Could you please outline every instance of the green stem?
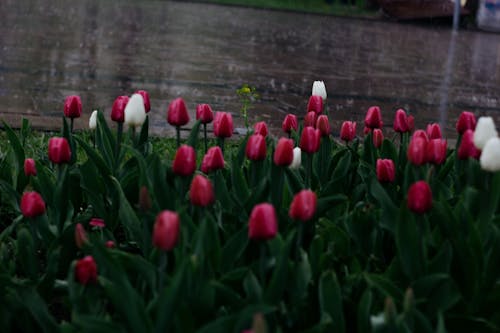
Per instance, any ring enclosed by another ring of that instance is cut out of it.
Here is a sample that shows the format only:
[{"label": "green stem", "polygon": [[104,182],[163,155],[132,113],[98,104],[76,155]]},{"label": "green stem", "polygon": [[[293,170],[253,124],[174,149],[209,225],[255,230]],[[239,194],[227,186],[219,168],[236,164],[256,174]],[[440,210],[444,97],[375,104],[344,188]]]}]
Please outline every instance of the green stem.
[{"label": "green stem", "polygon": [[168,262],[167,252],[165,251],[161,251],[159,260],[158,273],[158,292],[160,293],[162,289],[166,270]]},{"label": "green stem", "polygon": [[123,124],[124,123],[118,122],[117,135],[117,144],[115,148],[115,160],[118,161],[120,152],[122,139],[123,133]]},{"label": "green stem", "polygon": [[266,244],[263,240],[259,245],[260,249],[260,262],[259,269],[261,285],[264,286],[266,285],[265,276],[266,278]]},{"label": "green stem", "polygon": [[70,133],[73,133],[74,123],[74,118],[70,118]]},{"label": "green stem", "polygon": [[312,180],[311,182],[312,174],[312,170],[313,154],[307,154],[306,174],[306,176],[305,188],[311,188],[311,186]]},{"label": "green stem", "polygon": [[176,136],[177,148],[181,147],[180,146],[180,127],[178,126],[176,126]]},{"label": "green stem", "polygon": [[300,259],[300,249],[302,248],[304,229],[304,223],[300,221],[298,221],[297,232],[296,252],[296,260],[299,261]]},{"label": "green stem", "polygon": [[204,140],[205,148],[205,152],[206,154],[208,150],[207,137],[207,128],[205,123],[203,124],[204,128]]}]

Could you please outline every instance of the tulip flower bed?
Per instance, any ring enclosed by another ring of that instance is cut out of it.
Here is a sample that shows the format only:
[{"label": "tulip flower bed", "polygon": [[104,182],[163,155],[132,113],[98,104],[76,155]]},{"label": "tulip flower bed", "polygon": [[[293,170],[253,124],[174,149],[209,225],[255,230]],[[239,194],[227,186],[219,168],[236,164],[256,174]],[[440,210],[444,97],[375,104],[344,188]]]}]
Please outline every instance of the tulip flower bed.
[{"label": "tulip flower bed", "polygon": [[[233,132],[232,117],[227,113],[213,113],[209,105],[198,106],[196,123],[187,139],[176,138],[176,152],[168,157],[154,150],[148,132],[149,99],[146,92],[115,100],[110,124],[101,112],[94,112],[90,121],[91,132],[73,133],[71,123],[81,116],[81,102],[74,96],[67,101],[61,134],[50,139],[45,153],[28,156],[24,143],[30,140],[26,125],[17,132],[4,125],[10,145],[0,156],[0,326],[4,332],[289,332],[494,332],[500,330],[500,172],[500,143],[491,118],[476,119],[472,113],[464,112],[457,121],[458,138],[456,147],[448,147],[437,124],[430,124],[426,130],[413,130],[413,118],[401,110],[383,116],[393,122],[393,129],[383,128],[381,109],[372,106],[366,114],[364,135],[356,130],[356,122],[346,121],[340,129],[340,138],[332,138],[329,119],[324,110],[326,90],[315,83],[302,126],[294,115],[285,116],[282,137],[271,137],[264,122],[257,123],[250,132],[230,147],[223,145]],[[179,129],[190,120],[183,99],[172,101],[166,118]],[[206,145],[206,125],[212,122],[217,145]]]}]

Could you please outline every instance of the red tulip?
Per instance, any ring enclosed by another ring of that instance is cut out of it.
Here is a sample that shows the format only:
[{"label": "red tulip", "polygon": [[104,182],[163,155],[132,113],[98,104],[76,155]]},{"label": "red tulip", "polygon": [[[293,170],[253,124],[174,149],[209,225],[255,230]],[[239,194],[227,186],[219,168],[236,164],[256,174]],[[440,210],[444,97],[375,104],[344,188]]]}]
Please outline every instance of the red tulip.
[{"label": "red tulip", "polygon": [[288,166],[292,163],[293,159],[293,154],[294,144],[292,139],[280,138],[276,146],[274,153],[274,157],[273,159],[275,164],[279,166]]},{"label": "red tulip", "polygon": [[26,176],[36,176],[37,172],[35,163],[34,159],[30,158],[26,158],[24,162],[24,172]]},{"label": "red tulip", "polygon": [[92,218],[88,224],[94,227],[100,228],[104,228],[105,227],[105,223],[103,219],[99,218]]},{"label": "red tulip", "polygon": [[408,117],[407,118],[406,112],[402,109],[398,109],[395,114],[394,122],[393,125],[394,131],[401,133],[404,133],[409,131]]},{"label": "red tulip", "polygon": [[149,112],[151,108],[149,95],[147,91],[143,90],[139,90],[134,93],[139,94],[143,97],[145,112],[147,113]]},{"label": "red tulip", "polygon": [[268,128],[265,122],[263,121],[259,122],[257,122],[254,126],[254,134],[259,134],[265,137],[267,136],[268,132]]},{"label": "red tulip", "polygon": [[315,128],[316,127],[317,115],[315,112],[308,112],[304,118],[304,127],[311,127]]},{"label": "red tulip", "polygon": [[213,112],[209,104],[198,104],[196,108],[196,118],[197,120],[201,120],[201,123],[206,124],[210,123],[213,121],[214,117]]},{"label": "red tulip", "polygon": [[294,114],[287,114],[284,119],[282,126],[283,131],[289,134],[290,134],[292,130],[295,131],[299,130],[298,129],[298,125],[297,118]]},{"label": "red tulip", "polygon": [[423,181],[418,181],[411,185],[408,191],[407,205],[410,210],[418,214],[422,214],[430,210],[432,206],[432,194],[431,189],[427,182]]},{"label": "red tulip", "polygon": [[316,212],[317,204],[317,196],[313,191],[309,190],[303,190],[295,195],[290,206],[289,211],[289,216],[293,219],[299,220],[305,222],[309,220],[313,217]]},{"label": "red tulip", "polygon": [[175,99],[169,104],[167,114],[167,121],[170,125],[178,127],[186,125],[190,119],[185,102],[181,97]]},{"label": "red tulip", "polygon": [[424,130],[416,130],[413,134],[411,139],[419,137],[423,139],[427,142],[429,141],[429,138],[427,134]]},{"label": "red tulip", "polygon": [[413,137],[410,141],[407,152],[407,157],[410,162],[415,165],[422,165],[427,163],[427,143],[424,138],[418,137]]},{"label": "red tulip", "polygon": [[39,193],[33,191],[31,192],[25,192],[22,196],[20,205],[21,211],[24,217],[32,218],[41,215],[45,213],[45,203],[43,199]]},{"label": "red tulip", "polygon": [[79,223],[77,223],[75,227],[75,242],[76,246],[80,249],[88,242],[88,239],[87,234],[83,226]]},{"label": "red tulip", "polygon": [[341,127],[340,137],[342,141],[348,142],[352,141],[356,136],[356,122],[348,121],[344,121]]},{"label": "red tulip", "polygon": [[383,124],[382,122],[381,111],[379,107],[377,106],[371,106],[367,111],[365,118],[365,126],[371,129],[377,128],[381,128]]},{"label": "red tulip", "polygon": [[81,284],[86,285],[89,283],[93,283],[97,282],[97,265],[94,260],[92,256],[87,256],[77,261],[75,267],[75,277],[77,281]]},{"label": "red tulip", "polygon": [[114,241],[110,240],[108,240],[107,242],[106,240],[105,246],[108,248],[115,248],[115,246],[116,246]]},{"label": "red tulip", "polygon": [[364,126],[363,131],[363,133],[365,136],[372,132],[372,129],[368,127]]},{"label": "red tulip", "polygon": [[[317,118],[316,127],[320,132],[322,137],[323,136],[329,136],[331,131],[331,129],[328,117],[325,115],[321,115]],[[318,97],[322,98],[319,96],[318,96]]]},{"label": "red tulip", "polygon": [[175,174],[183,176],[188,176],[193,174],[196,168],[196,160],[195,151],[193,147],[186,145],[181,145],[178,149],[175,156],[172,167]]},{"label": "red tulip", "polygon": [[458,149],[457,155],[459,159],[464,160],[464,159],[473,158],[477,160],[478,160],[481,154],[480,150],[475,147],[473,140],[474,134],[474,130],[468,129],[462,135],[462,137],[460,145]]},{"label": "red tulip", "polygon": [[382,130],[377,128],[373,130],[373,135],[372,139],[374,147],[376,148],[380,148],[383,142],[384,138],[384,136]]},{"label": "red tulip", "polygon": [[48,156],[50,161],[56,164],[68,163],[71,159],[71,152],[69,144],[66,138],[62,137],[53,137],[49,139],[48,148]]},{"label": "red tulip", "polygon": [[302,132],[302,133],[299,146],[301,149],[303,151],[310,154],[314,153],[318,151],[320,146],[320,131],[311,127],[305,127]]},{"label": "red tulip", "polygon": [[146,212],[150,210],[152,206],[151,197],[149,193],[148,187],[143,185],[140,189],[139,194],[139,208],[144,212]]},{"label": "red tulip", "polygon": [[427,161],[434,164],[438,165],[443,163],[446,159],[447,148],[447,144],[446,140],[440,139],[431,139],[427,145]]},{"label": "red tulip", "polygon": [[476,119],[473,113],[467,111],[463,111],[460,115],[458,120],[456,124],[456,129],[459,134],[464,135],[465,131],[470,130],[474,131],[476,126]]},{"label": "red tulip", "polygon": [[212,204],[215,200],[214,193],[211,181],[207,178],[201,175],[196,175],[193,179],[190,187],[189,194],[190,200],[192,204],[196,206],[205,207]]},{"label": "red tulip", "polygon": [[115,100],[112,107],[111,115],[111,119],[116,122],[120,123],[124,123],[125,115],[124,111],[127,104],[129,100],[129,97],[125,95],[121,95],[123,96],[118,96]]},{"label": "red tulip", "polygon": [[409,115],[407,118],[408,123],[409,131],[412,132],[414,131],[415,125],[414,117],[413,115]]},{"label": "red tulip", "polygon": [[265,137],[259,134],[254,134],[249,137],[246,146],[246,151],[245,149],[246,156],[249,160],[258,161],[264,160],[266,158],[267,150],[266,141]]},{"label": "red tulip", "polygon": [[234,128],[232,116],[230,113],[224,112],[216,112],[214,120],[213,128],[214,134],[216,137],[223,138],[227,138],[232,136]]},{"label": "red tulip", "polygon": [[426,132],[430,140],[431,139],[441,139],[442,137],[441,129],[439,125],[440,124],[434,123],[432,124],[428,124],[427,127]]},{"label": "red tulip", "polygon": [[70,118],[77,118],[81,116],[82,110],[82,103],[80,97],[75,95],[70,96],[66,97],[64,105],[64,113],[65,117]]},{"label": "red tulip", "polygon": [[209,148],[202,161],[201,167],[201,171],[207,174],[213,171],[224,168],[224,160],[221,148],[219,146],[215,146]]},{"label": "red tulip", "polygon": [[395,167],[394,162],[390,159],[377,159],[376,165],[376,169],[377,179],[381,182],[393,182],[395,178]]},{"label": "red tulip", "polygon": [[256,240],[265,240],[274,238],[276,236],[278,229],[277,217],[274,206],[268,203],[262,203],[254,206],[251,213],[249,221],[249,227],[248,238]]},{"label": "red tulip", "polygon": [[320,114],[322,113],[323,109],[323,100],[321,96],[315,95],[311,95],[313,96],[310,96],[307,106],[307,112],[314,112],[319,115]]},{"label": "red tulip", "polygon": [[179,236],[180,228],[180,220],[179,215],[175,212],[167,210],[164,210],[157,215],[153,229],[153,235],[152,237],[153,245],[161,250],[165,251],[169,251],[173,249],[177,242]]}]

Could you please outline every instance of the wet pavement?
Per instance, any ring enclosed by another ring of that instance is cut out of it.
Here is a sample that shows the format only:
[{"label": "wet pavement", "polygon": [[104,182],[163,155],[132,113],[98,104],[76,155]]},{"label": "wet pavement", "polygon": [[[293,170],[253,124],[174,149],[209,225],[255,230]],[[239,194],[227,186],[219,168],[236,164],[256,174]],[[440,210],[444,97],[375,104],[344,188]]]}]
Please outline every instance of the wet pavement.
[{"label": "wet pavement", "polygon": [[417,126],[421,127],[430,122],[441,122],[448,136],[453,136],[455,122],[461,110],[472,110],[478,115],[491,115],[500,124],[500,35],[476,31],[463,31],[453,34],[450,27],[394,23],[375,20],[352,19],[185,2],[160,1],[58,0],[1,0],[0,8],[0,118],[17,127],[22,117],[28,118],[36,128],[59,129],[65,95],[78,94],[82,99],[85,115],[75,123],[77,127],[86,127],[91,110],[98,108],[109,114],[115,97],[144,88],[151,96],[151,131],[159,135],[171,135],[172,129],[166,122],[166,110],[169,102],[180,95],[184,98],[194,120],[195,105],[208,102],[214,110],[233,112],[238,127],[244,123],[238,113],[241,105],[235,90],[247,83],[256,88],[261,97],[250,111],[250,121],[266,120],[278,134],[284,114],[291,112],[303,117],[313,80],[324,80],[328,93],[328,105],[334,131],[338,133],[342,120],[362,121],[367,108],[372,105],[381,105],[385,126],[391,126],[393,110],[402,107],[415,115]]}]

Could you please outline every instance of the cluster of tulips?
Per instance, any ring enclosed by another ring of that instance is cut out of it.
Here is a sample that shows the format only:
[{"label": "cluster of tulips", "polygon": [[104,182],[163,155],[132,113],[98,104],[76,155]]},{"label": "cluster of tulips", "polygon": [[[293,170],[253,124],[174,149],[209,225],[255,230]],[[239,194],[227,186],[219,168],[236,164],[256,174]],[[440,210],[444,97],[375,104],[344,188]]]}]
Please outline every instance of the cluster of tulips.
[{"label": "cluster of tulips", "polygon": [[[457,142],[455,149],[449,147],[438,124],[429,124],[425,130],[415,129],[414,118],[401,108],[394,112],[392,130],[383,125],[382,112],[377,105],[367,109],[362,136],[357,133],[356,121],[343,121],[338,139],[333,137],[326,105],[326,88],[322,81],[315,81],[304,117],[288,113],[282,123],[282,137],[272,137],[265,122],[257,122],[246,136],[225,142],[235,131],[230,112],[213,112],[209,104],[199,104],[189,137],[181,141],[180,129],[191,122],[185,100],[176,97],[168,106],[166,121],[178,130],[172,160],[155,152],[148,136],[149,93],[142,91],[115,99],[110,113],[116,129],[109,128],[102,111],[91,112],[88,132],[73,133],[73,122],[83,114],[79,96],[69,96],[65,101],[62,133],[48,140],[48,153],[26,158],[22,143],[28,139],[5,125],[12,149],[4,154],[0,166],[0,197],[9,207],[3,217],[12,219],[0,231],[0,321],[10,331],[84,331],[88,330],[210,332],[277,332],[286,330],[316,332],[455,331],[459,329],[489,332],[499,328],[500,237],[498,207],[500,196],[500,143],[492,118],[476,118],[472,112],[463,111],[456,122]],[[16,320],[17,312],[23,313],[23,322]],[[213,136],[207,134],[207,126],[212,126]]]}]

